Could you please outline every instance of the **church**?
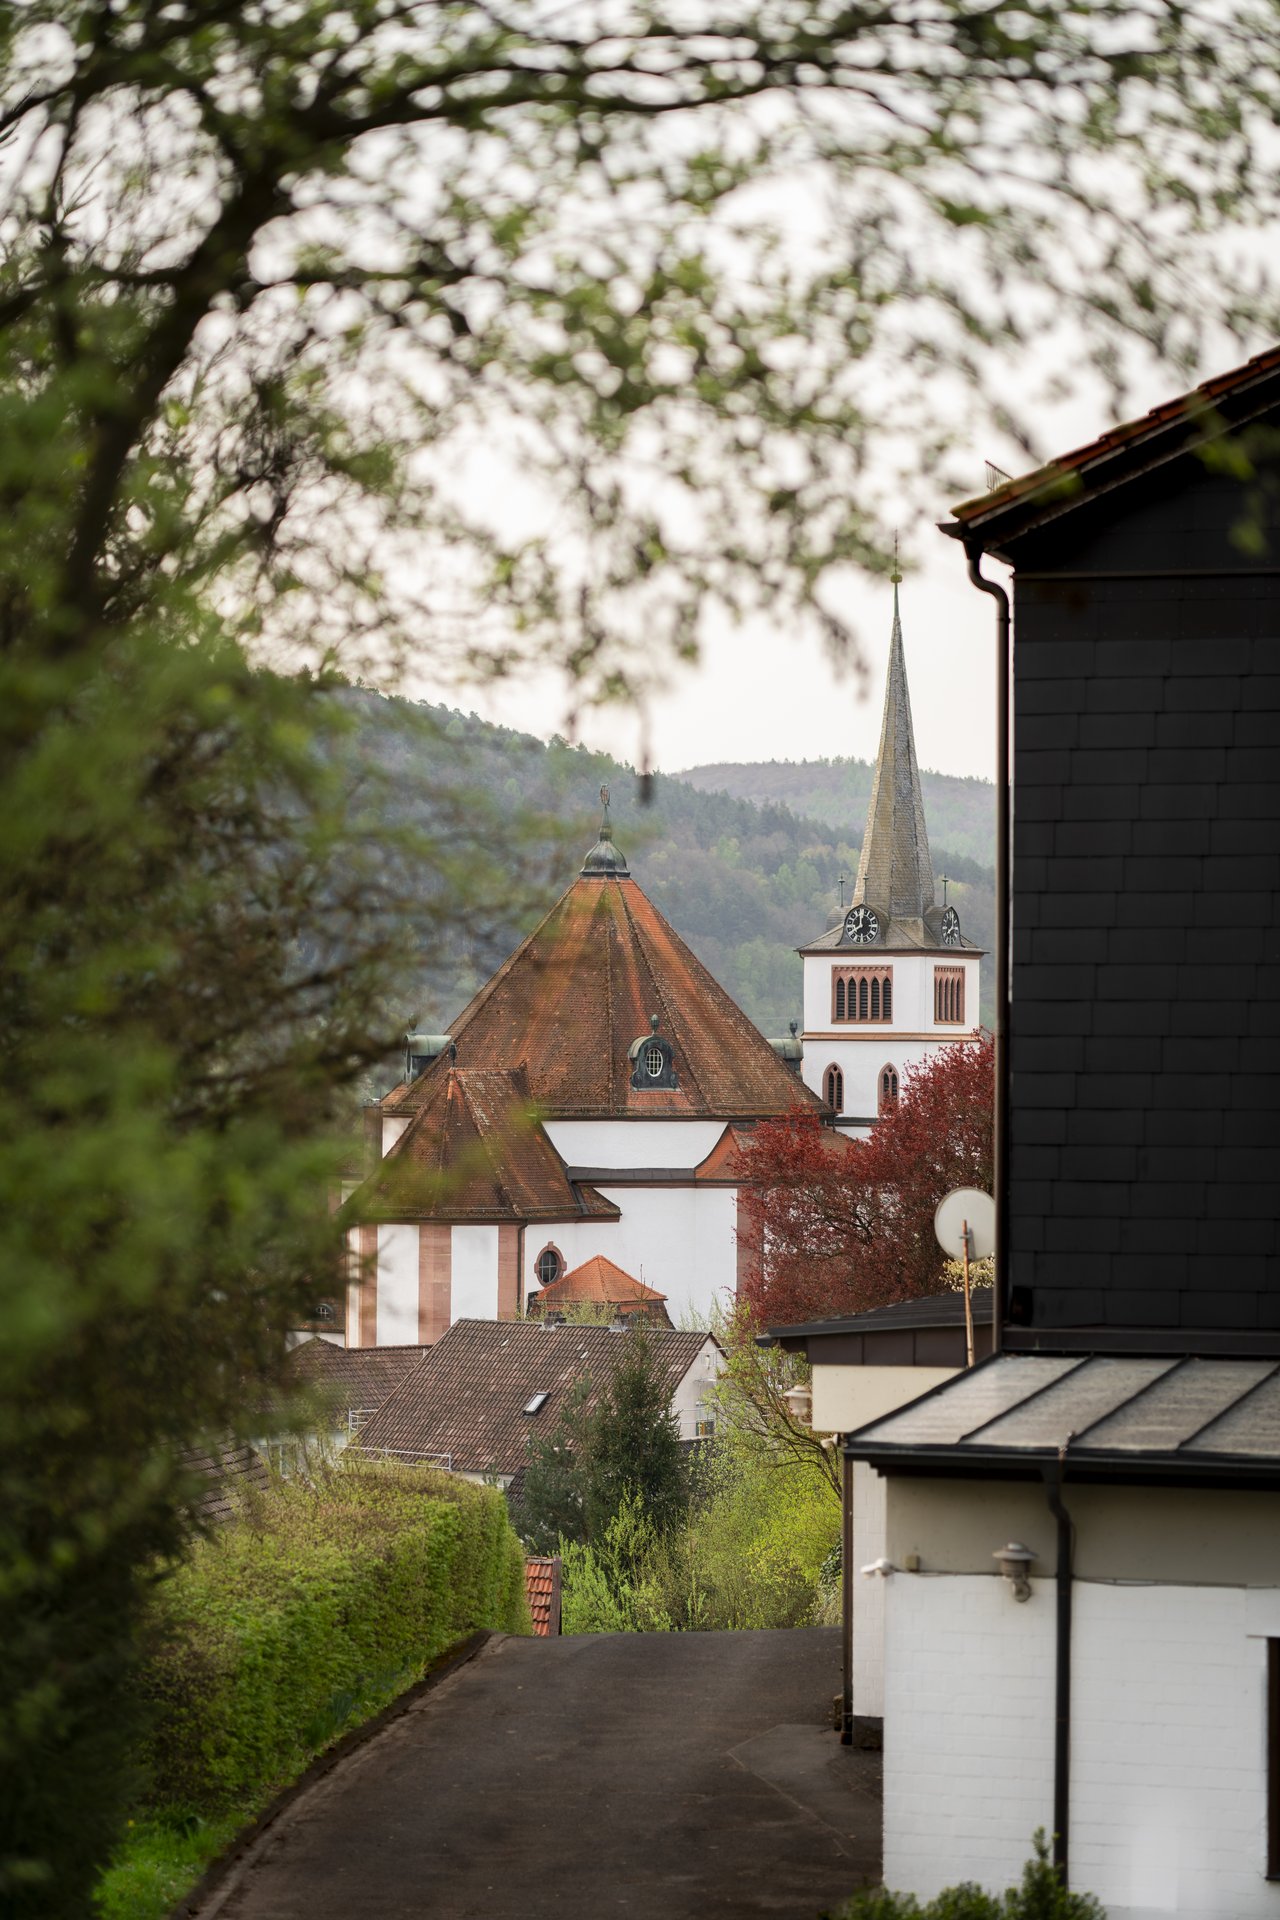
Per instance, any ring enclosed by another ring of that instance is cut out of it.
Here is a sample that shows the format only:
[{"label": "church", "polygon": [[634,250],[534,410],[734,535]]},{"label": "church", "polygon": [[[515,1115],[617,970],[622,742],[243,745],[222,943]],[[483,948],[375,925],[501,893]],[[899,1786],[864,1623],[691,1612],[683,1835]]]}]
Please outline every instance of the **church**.
[{"label": "church", "polygon": [[963,936],[954,907],[937,907],[912,730],[895,575],[893,626],[881,743],[853,902],[836,926],[804,949],[804,1039],[766,1040],[643,893],[613,835],[606,788],[600,834],[569,889],[444,1033],[408,1035],[403,1079],[368,1113],[377,1164],[346,1201],[351,1258],[345,1336],[348,1347],[432,1344],[459,1318],[508,1319],[529,1311],[540,1290],[598,1257],[630,1285],[664,1294],[671,1319],[705,1314],[735,1293],[759,1251],[738,1225],[738,1144],[758,1122],[804,1109],[853,1134],[864,1134],[898,1097],[906,1070],[976,1029],[979,951]]},{"label": "church", "polygon": [[981,952],[964,934],[954,905],[937,904],[913,730],[895,568],[893,618],[882,727],[864,837],[852,899],[839,922],[800,951],[804,969],[803,1078],[845,1132],[864,1138],[899,1098],[907,1071],[925,1063],[943,1047],[977,1036]]}]

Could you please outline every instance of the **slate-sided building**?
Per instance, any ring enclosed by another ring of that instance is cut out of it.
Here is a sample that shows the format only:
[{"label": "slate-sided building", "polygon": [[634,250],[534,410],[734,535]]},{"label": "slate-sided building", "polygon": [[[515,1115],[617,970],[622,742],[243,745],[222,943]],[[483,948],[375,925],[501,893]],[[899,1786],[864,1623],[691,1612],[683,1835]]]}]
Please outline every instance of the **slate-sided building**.
[{"label": "slate-sided building", "polygon": [[885,1878],[924,1896],[965,1877],[999,1889],[1015,1877],[1041,1825],[1072,1884],[1097,1894],[1113,1920],[1241,1920],[1280,1915],[1280,1068],[1280,357],[1277,350],[959,511],[953,528],[978,569],[992,555],[1014,568],[1010,1244],[1002,1285],[1001,1352],[925,1397],[858,1430],[846,1450],[886,1480],[885,1753]]}]

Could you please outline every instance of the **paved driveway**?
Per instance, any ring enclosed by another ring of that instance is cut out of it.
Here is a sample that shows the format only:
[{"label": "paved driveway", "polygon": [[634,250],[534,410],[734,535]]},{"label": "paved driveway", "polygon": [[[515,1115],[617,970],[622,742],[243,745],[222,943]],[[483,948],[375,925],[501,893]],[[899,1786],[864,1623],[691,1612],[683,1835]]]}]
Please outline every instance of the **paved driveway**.
[{"label": "paved driveway", "polygon": [[472,1915],[487,1920],[677,1920],[764,1915],[811,1920],[858,1885],[878,1879],[880,1811],[876,1757],[840,1747],[829,1727],[831,1697],[839,1688],[837,1631],[814,1629],[787,1632],[588,1636],[546,1640],[497,1638],[291,1804],[222,1886],[196,1910],[202,1920],[461,1920]]}]

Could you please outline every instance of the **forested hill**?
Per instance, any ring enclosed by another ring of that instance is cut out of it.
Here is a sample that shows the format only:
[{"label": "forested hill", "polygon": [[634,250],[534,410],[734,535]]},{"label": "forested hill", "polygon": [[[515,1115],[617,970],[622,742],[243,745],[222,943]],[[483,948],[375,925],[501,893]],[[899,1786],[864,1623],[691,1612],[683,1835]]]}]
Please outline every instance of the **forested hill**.
[{"label": "forested hill", "polygon": [[[549,743],[442,708],[418,708],[361,693],[355,697],[369,718],[360,731],[382,764],[405,769],[406,811],[413,816],[431,807],[431,793],[464,783],[484,790],[511,823],[531,809],[562,823],[567,835],[541,899],[525,899],[493,936],[481,943],[461,916],[448,963],[422,984],[422,1001],[412,1016],[440,1031],[574,876],[597,834],[600,784],[610,785],[614,834],[637,881],[713,974],[767,1035],[781,1035],[801,1013],[801,966],[795,948],[825,930],[839,910],[841,876],[855,875],[867,800],[851,800],[845,818],[831,801],[819,817],[806,817],[771,794],[775,776],[790,771],[776,763],[732,770],[739,792],[706,791],[702,778],[655,776],[650,803],[644,805],[634,769],[555,739]],[[953,877],[950,893],[967,935],[990,949],[994,898],[989,858],[977,860],[949,841],[940,826],[954,819],[964,843],[982,845],[969,821],[969,789],[991,795],[979,782],[940,780],[930,820],[935,867]],[[430,742],[395,721],[396,715],[429,723]],[[747,776],[759,775],[758,797]]]},{"label": "forested hill", "polygon": [[[772,761],[764,763],[715,763],[688,768],[672,776],[703,791],[723,792],[761,804],[778,803],[803,816],[837,830],[855,822],[859,840],[869,801],[875,764],[855,757],[806,761]],[[964,856],[990,869],[994,862],[995,802],[993,783],[974,778],[960,778],[924,771],[921,779],[936,873],[946,872],[945,856]]]}]

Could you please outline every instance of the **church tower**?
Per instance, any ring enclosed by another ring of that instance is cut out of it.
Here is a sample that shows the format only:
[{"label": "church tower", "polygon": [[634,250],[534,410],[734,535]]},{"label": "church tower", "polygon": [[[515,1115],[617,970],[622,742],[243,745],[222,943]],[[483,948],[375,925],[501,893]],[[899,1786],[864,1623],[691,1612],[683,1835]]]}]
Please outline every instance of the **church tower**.
[{"label": "church tower", "polygon": [[937,904],[912,725],[895,569],[892,631],[881,735],[858,871],[851,902],[840,923],[801,950],[804,973],[803,1080],[833,1114],[840,1128],[864,1136],[898,1099],[907,1072],[945,1045],[973,1037],[978,1027],[980,950],[964,937],[955,906]]}]

